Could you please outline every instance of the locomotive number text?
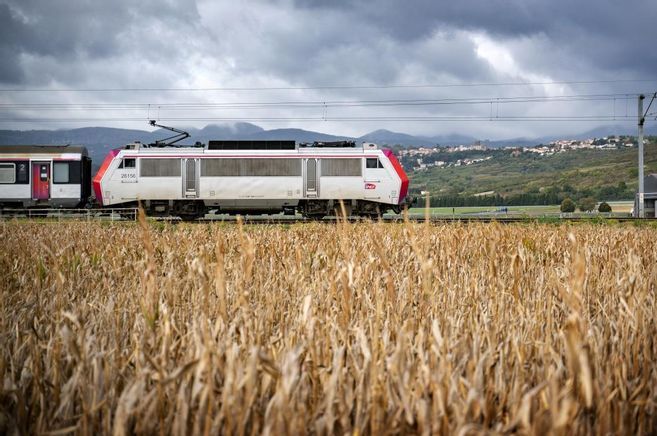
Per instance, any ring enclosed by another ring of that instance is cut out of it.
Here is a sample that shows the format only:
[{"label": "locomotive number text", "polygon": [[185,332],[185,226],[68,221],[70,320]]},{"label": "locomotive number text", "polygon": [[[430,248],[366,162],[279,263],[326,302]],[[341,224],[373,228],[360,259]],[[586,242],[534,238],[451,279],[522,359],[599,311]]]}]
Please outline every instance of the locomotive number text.
[{"label": "locomotive number text", "polygon": [[123,173],[125,174],[121,174],[121,182],[124,183],[136,183],[137,181],[136,173]]}]

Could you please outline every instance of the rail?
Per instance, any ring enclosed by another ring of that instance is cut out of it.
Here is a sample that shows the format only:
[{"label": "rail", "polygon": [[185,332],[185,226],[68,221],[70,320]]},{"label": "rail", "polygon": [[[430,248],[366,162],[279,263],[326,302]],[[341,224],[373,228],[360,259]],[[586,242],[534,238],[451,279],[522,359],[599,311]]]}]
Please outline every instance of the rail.
[{"label": "rail", "polygon": [[[69,209],[61,208],[47,208],[39,209],[31,208],[29,209],[0,209],[0,220],[16,219],[45,219],[50,222],[67,220],[127,222],[136,221],[138,214],[138,208]],[[656,218],[636,218],[629,216],[607,215],[589,215],[583,216],[561,215],[519,215],[513,216],[492,214],[494,215],[432,215],[428,216],[428,222],[436,224],[441,223],[489,223],[493,222],[502,223],[543,222],[589,222],[599,220],[604,220],[620,222],[657,222]],[[349,217],[345,220],[337,217],[327,217],[323,219],[311,219],[298,216],[271,215],[243,216],[239,217],[232,215],[216,215],[211,214],[191,222],[196,223],[234,223],[241,222],[245,224],[283,224],[306,223],[312,222],[328,224],[340,222],[348,222],[353,223],[370,221],[369,219],[357,217]],[[419,214],[415,214],[405,217],[401,215],[387,215],[371,221],[380,221],[388,223],[419,222],[427,222],[427,216]],[[174,223],[182,221],[177,217],[162,217],[156,218],[150,217],[149,219]]]}]

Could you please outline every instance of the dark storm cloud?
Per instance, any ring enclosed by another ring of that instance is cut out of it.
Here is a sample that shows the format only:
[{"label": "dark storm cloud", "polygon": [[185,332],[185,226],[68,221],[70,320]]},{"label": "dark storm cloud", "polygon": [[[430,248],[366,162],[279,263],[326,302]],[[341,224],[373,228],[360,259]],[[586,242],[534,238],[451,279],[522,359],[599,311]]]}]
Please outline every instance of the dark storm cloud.
[{"label": "dark storm cloud", "polygon": [[489,66],[475,55],[475,45],[469,35],[457,29],[449,29],[443,32],[431,31],[425,38],[409,41],[392,38],[375,23],[369,23],[354,15],[341,10],[301,10],[268,3],[255,8],[248,6],[223,7],[213,4],[204,8],[206,17],[219,17],[219,21],[203,21],[220,44],[208,50],[217,58],[227,54],[234,62],[234,71],[239,74],[268,74],[297,85],[374,84],[421,82],[441,80],[483,80],[489,77]]},{"label": "dark storm cloud", "polygon": [[[584,58],[593,65],[608,70],[635,70],[639,73],[654,76],[657,69],[657,50],[653,50],[657,37],[657,2],[648,0],[615,1],[611,0],[553,0],[470,0],[450,1],[418,0],[406,2],[391,0],[381,0],[376,2],[328,0],[297,0],[296,5],[318,11],[342,11],[360,22],[376,26],[385,34],[397,39],[410,40],[426,37],[437,29],[453,28],[484,32],[494,37],[505,39],[538,36],[544,36],[551,42],[553,51],[565,48],[573,58]],[[550,60],[550,52],[543,52],[543,56]]]},{"label": "dark storm cloud", "polygon": [[[443,1],[427,0],[403,1],[229,0],[106,0],[0,0],[0,87],[106,88],[175,87],[307,87],[332,85],[453,84],[654,78],[657,71],[656,29],[657,1],[478,0]],[[575,86],[506,88],[500,87],[413,89],[340,89],[207,93],[134,93],[0,94],[1,103],[26,101],[106,102],[221,101],[331,100],[490,97],[544,94],[631,91],[628,85],[598,85],[584,89]],[[451,106],[352,110],[344,109],[335,115],[480,115],[490,108]],[[323,127],[354,134],[381,127],[436,133],[440,131],[465,131],[463,125],[357,125],[344,123]],[[546,125],[509,126],[495,123],[486,126],[470,124],[467,128],[486,130],[496,137],[546,134]],[[314,112],[260,109],[249,112],[231,111],[232,116],[316,116]],[[579,113],[597,108],[569,105],[553,110],[560,114]],[[39,117],[42,113],[24,113],[20,116]],[[540,107],[526,108],[540,115]]]},{"label": "dark storm cloud", "polygon": [[[463,32],[480,32],[505,43],[518,45],[516,55],[529,66],[553,73],[570,70],[575,75],[582,72],[577,68],[594,68],[604,71],[624,71],[632,75],[653,75],[657,69],[657,50],[653,49],[657,34],[657,1],[644,1],[486,0],[437,1],[433,0],[326,1],[310,0],[241,3],[209,2],[210,6],[221,4],[220,12],[203,22],[196,1],[174,2],[150,0],[143,1],[119,0],[109,2],[75,1],[10,0],[0,4],[0,53],[5,61],[0,67],[0,82],[17,83],[27,79],[22,66],[25,56],[49,57],[65,62],[76,62],[79,69],[84,70],[84,61],[133,55],[166,65],[167,58],[191,55],[178,39],[164,39],[162,28],[175,29],[173,35],[189,40],[204,34],[214,34],[213,43],[195,47],[201,54],[217,58],[230,57],[237,62],[233,67],[236,73],[275,73],[281,80],[308,84],[350,81],[380,83],[397,81],[406,64],[421,64],[445,76],[454,76],[466,81],[490,77],[489,67],[476,57],[471,42]],[[523,38],[533,39],[547,51],[535,51],[534,47],[520,44]],[[262,18],[267,13],[280,15],[275,21]],[[230,10],[242,10],[242,14],[232,15]]]},{"label": "dark storm cloud", "polygon": [[539,27],[541,18],[533,14],[527,5],[532,1],[513,1],[503,0],[442,2],[427,0],[419,0],[404,2],[392,0],[381,0],[374,3],[359,1],[345,1],[297,0],[298,6],[326,10],[343,10],[360,18],[362,22],[375,23],[386,29],[390,34],[401,39],[413,39],[427,35],[437,26],[448,23],[451,27],[477,29],[486,28],[497,33],[506,34],[514,34],[523,33]]},{"label": "dark storm cloud", "polygon": [[0,54],[2,61],[0,64],[0,82],[16,83],[21,81],[23,74],[20,67],[18,58],[24,49],[23,44],[23,40],[27,33],[26,26],[12,14],[10,7],[6,4],[0,4]]},{"label": "dark storm cloud", "polygon": [[[173,2],[116,0],[110,1],[68,1],[46,2],[35,0],[20,0],[0,4],[0,51],[4,55],[2,68],[0,68],[0,80],[7,83],[21,82],[26,78],[26,72],[21,70],[21,56],[35,56],[51,58],[63,63],[75,63],[76,68],[84,70],[84,61],[109,58],[138,50],[142,56],[148,56],[148,38],[130,40],[130,36],[141,37],[145,32],[158,30],[152,28],[153,23],[167,27],[187,29],[197,25],[199,18],[195,2]],[[167,48],[172,53],[176,53],[178,45],[169,41],[156,48]],[[167,54],[159,51],[157,57]]]}]

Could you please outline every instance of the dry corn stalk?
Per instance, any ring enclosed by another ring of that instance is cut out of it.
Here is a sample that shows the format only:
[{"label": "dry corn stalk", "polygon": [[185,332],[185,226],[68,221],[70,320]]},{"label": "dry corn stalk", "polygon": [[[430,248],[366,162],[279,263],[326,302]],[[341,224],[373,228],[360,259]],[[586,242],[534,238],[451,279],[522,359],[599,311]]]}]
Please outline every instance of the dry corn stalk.
[{"label": "dry corn stalk", "polygon": [[651,228],[581,225],[577,226],[366,224],[268,226],[172,225],[150,223],[142,217],[137,225],[89,223],[43,224],[11,222],[0,224],[0,389],[0,433],[102,434],[316,433],[320,434],[375,433],[461,434],[514,432],[546,434],[649,434],[657,432],[657,339],[656,317],[657,252]]}]

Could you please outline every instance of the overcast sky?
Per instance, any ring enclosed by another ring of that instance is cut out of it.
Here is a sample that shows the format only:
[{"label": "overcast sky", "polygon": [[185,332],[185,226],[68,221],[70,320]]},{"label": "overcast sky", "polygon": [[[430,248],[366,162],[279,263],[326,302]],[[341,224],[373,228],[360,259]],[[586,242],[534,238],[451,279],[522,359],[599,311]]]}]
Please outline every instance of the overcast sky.
[{"label": "overcast sky", "polygon": [[[603,124],[633,127],[637,122],[624,117],[637,115],[636,98],[571,102],[496,103],[498,98],[651,93],[657,90],[657,0],[607,0],[353,1],[200,1],[126,0],[96,1],[0,0],[0,81],[0,129],[47,129],[98,125],[146,129],[148,117],[179,126],[204,126],[209,118],[261,119],[284,118],[277,121],[252,121],[266,128],[291,127],[357,136],[378,128],[424,135],[456,133],[494,139],[578,133]],[[480,104],[365,106],[267,106],[260,103],[464,99],[484,99]],[[498,121],[494,119],[519,116],[545,117],[606,116],[617,117],[609,121]],[[166,103],[259,104],[251,107],[205,108],[164,107]],[[494,121],[408,121],[402,117],[492,117]],[[88,105],[105,103],[139,106],[110,109]],[[63,105],[55,108],[16,107],[27,103]],[[485,86],[484,84],[536,83],[532,85]],[[389,120],[370,120],[381,116]]]}]

